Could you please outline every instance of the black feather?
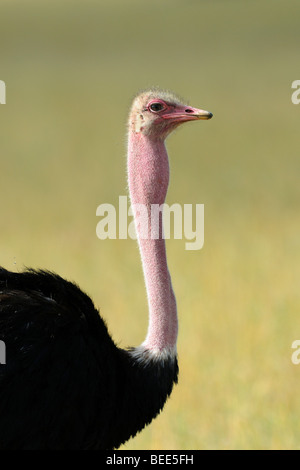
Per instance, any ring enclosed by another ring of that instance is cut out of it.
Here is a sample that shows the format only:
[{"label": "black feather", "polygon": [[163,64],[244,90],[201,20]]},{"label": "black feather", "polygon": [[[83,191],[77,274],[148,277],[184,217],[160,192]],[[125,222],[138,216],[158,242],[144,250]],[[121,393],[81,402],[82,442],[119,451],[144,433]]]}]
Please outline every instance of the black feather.
[{"label": "black feather", "polygon": [[123,350],[117,347],[110,336],[105,323],[95,308],[91,299],[74,284],[51,272],[30,270],[20,273],[12,273],[0,267],[0,340],[4,341],[6,349],[6,364],[0,365],[0,449],[110,449],[117,448],[146,425],[161,411],[177,380],[178,372],[177,358],[172,357],[161,360],[154,359],[145,352],[143,358],[137,358],[133,350]]}]

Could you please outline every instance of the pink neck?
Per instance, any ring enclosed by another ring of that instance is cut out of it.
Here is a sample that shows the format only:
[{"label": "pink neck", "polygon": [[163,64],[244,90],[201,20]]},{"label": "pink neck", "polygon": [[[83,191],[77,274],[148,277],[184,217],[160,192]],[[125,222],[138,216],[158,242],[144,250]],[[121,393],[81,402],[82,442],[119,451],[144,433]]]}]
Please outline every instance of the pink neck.
[{"label": "pink neck", "polygon": [[[133,131],[129,134],[128,150],[128,176],[129,190],[135,218],[137,235],[141,256],[149,306],[149,323],[147,336],[143,344],[144,347],[154,352],[171,351],[176,348],[177,332],[178,328],[176,302],[167,265],[165,241],[162,237],[162,217],[160,212],[159,223],[159,238],[152,240],[150,236],[154,224],[151,220],[151,205],[156,204],[160,205],[164,203],[169,181],[169,166],[167,154],[163,140],[157,140]],[[142,203],[147,209],[146,221],[149,233],[145,237],[145,226],[143,230],[139,215],[142,211],[133,205]]]}]

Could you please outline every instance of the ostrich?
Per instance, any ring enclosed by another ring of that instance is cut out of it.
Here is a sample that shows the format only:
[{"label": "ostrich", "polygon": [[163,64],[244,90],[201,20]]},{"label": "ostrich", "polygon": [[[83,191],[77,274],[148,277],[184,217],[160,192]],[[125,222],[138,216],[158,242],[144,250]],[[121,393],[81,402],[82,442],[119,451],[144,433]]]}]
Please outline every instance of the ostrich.
[{"label": "ostrich", "polygon": [[151,88],[136,96],[131,107],[128,124],[128,185],[135,218],[138,242],[146,287],[149,311],[149,321],[146,339],[139,347],[124,349],[117,347],[108,332],[106,324],[94,306],[92,300],[74,284],[49,271],[28,269],[17,274],[0,267],[0,338],[6,345],[6,364],[0,365],[0,449],[115,449],[150,423],[161,411],[178,377],[176,345],[178,328],[176,302],[167,265],[165,243],[162,232],[162,217],[159,218],[159,237],[151,237],[151,218],[148,210],[148,236],[142,236],[142,224],[138,224],[138,205],[143,204],[149,209],[151,204],[164,204],[169,181],[169,163],[164,141],[170,132],[183,122],[212,118],[212,113],[185,105],[172,93]]}]

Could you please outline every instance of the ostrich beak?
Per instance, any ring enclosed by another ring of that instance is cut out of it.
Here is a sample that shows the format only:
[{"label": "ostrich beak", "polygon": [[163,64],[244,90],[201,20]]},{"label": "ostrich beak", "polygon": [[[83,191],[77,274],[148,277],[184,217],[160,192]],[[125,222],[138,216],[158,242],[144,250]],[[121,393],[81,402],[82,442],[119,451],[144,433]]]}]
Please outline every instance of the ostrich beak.
[{"label": "ostrich beak", "polygon": [[185,113],[190,114],[188,115],[193,116],[197,119],[207,120],[212,118],[213,116],[214,115],[210,112],[205,110],[194,108],[189,107],[185,109]]},{"label": "ostrich beak", "polygon": [[162,115],[162,118],[171,120],[175,122],[185,122],[195,120],[207,120],[212,118],[213,114],[210,112],[205,110],[192,107],[188,106],[184,106],[180,105],[175,107],[173,111]]}]

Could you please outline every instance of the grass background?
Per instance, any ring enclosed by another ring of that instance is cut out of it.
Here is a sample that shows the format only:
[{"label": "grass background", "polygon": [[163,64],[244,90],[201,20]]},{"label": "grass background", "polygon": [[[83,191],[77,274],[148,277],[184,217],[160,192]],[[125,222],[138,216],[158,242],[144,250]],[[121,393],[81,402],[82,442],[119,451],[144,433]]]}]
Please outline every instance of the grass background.
[{"label": "grass background", "polygon": [[102,203],[118,204],[118,196],[126,194],[126,152],[125,125],[132,96],[140,89],[155,85],[170,89],[187,98],[190,104],[214,112],[213,120],[184,126],[167,141],[171,164],[171,181],[167,203],[205,203],[205,245],[201,251],[185,251],[185,240],[170,240],[167,244],[169,265],[178,302],[180,325],[179,345],[180,381],[164,411],[146,430],[125,445],[123,449],[300,449],[299,402],[300,367],[291,363],[291,343],[300,337],[300,238],[299,141],[300,107],[291,103],[291,83],[300,77],[299,46],[299,25],[300,5],[298,0],[207,1],[185,0],[145,1],[135,0],[66,1],[50,0],[2,0],[0,10],[0,77],[7,85],[7,104],[0,107],[0,191],[2,206],[0,224],[0,264],[11,270],[21,270],[24,265],[51,269],[76,282],[91,295],[120,346],[137,345],[143,340],[147,325],[147,308],[138,250],[133,240],[98,240],[96,236],[96,207]]}]

